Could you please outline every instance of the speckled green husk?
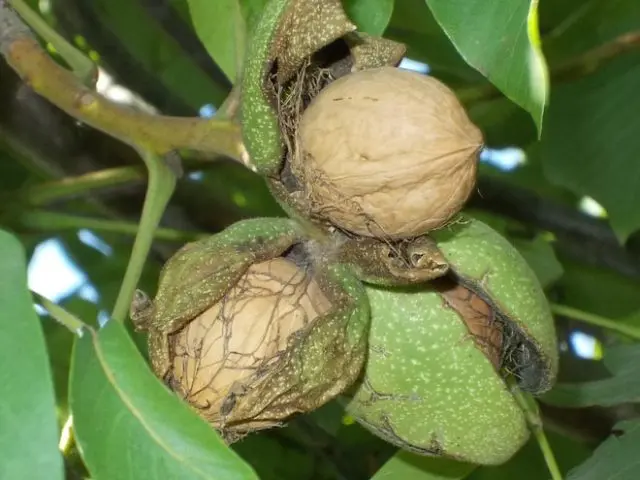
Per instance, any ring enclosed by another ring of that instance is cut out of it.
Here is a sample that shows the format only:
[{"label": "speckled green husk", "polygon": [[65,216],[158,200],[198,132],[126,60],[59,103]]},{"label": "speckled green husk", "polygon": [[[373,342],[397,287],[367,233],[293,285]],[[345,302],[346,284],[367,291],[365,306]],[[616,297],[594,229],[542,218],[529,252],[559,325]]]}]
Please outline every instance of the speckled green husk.
[{"label": "speckled green husk", "polygon": [[242,100],[241,104],[243,140],[251,158],[252,163],[260,174],[267,176],[278,173],[282,162],[282,140],[273,98],[271,98],[267,82],[273,63],[278,60],[278,78],[283,81],[293,74],[305,58],[329,43],[356,28],[349,20],[341,5],[340,0],[321,0],[310,2],[295,0],[270,0],[266,5],[249,44],[242,84]]},{"label": "speckled green husk", "polygon": [[534,272],[517,250],[502,236],[484,223],[469,217],[460,217],[460,220],[450,226],[431,233],[451,267],[461,278],[467,287],[479,293],[520,329],[536,348],[540,362],[538,366],[532,365],[530,370],[522,373],[526,376],[519,381],[522,388],[534,394],[540,394],[550,389],[556,378],[558,367],[558,353],[555,326],[548,302],[541,286]]},{"label": "speckled green husk", "polygon": [[475,345],[466,328],[454,311],[443,309],[441,297],[426,287],[391,291],[376,287],[367,287],[372,313],[369,350],[365,378],[347,407],[348,412],[364,425],[385,440],[416,453],[437,455],[480,464],[499,464],[511,457],[527,440],[528,432],[523,414],[501,378],[496,373],[491,363]]},{"label": "speckled green husk", "polygon": [[[479,464],[496,465],[506,461],[520,449],[529,436],[524,415],[502,378],[477,346],[456,311],[445,307],[442,297],[428,286],[394,289],[369,286],[367,290],[372,314],[368,360],[363,378],[346,408],[359,422],[389,442],[416,453],[442,456]],[[556,375],[558,359],[553,321],[547,302],[535,276],[524,260],[506,239],[479,221],[465,219],[434,234],[446,258],[465,285],[480,290],[528,335],[538,354],[542,356],[542,368],[532,372],[542,378],[530,389],[540,392],[550,387]]]}]

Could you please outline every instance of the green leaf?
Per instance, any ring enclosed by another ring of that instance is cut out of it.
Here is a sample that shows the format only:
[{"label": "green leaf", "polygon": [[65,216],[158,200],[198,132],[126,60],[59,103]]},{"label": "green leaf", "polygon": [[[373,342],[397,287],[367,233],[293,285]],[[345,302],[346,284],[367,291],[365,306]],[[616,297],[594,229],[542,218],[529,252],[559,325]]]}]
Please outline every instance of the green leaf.
[{"label": "green leaf", "polygon": [[447,37],[427,6],[424,0],[402,0],[395,3],[390,23],[385,35],[391,39],[407,44],[407,56],[415,60],[426,62],[429,66],[433,74],[450,84],[473,82],[487,82],[482,75],[468,65]]},{"label": "green leaf", "polygon": [[614,434],[598,447],[590,458],[578,467],[570,471],[567,480],[635,480],[640,477],[640,461],[638,457],[638,445],[640,445],[640,420],[618,422],[614,428]]},{"label": "green leaf", "polygon": [[393,480],[397,479],[410,480],[453,480],[466,478],[477,466],[433,457],[421,456],[400,450],[372,477],[372,480]]},{"label": "green leaf", "polygon": [[541,50],[537,21],[537,0],[526,1],[498,0],[426,0],[436,19],[466,61],[484,75],[509,98],[529,112],[533,118],[540,134],[542,130],[542,121],[549,88],[547,66]]},{"label": "green leaf", "polygon": [[603,205],[607,211],[613,228],[620,240],[624,242],[632,232],[640,228],[640,190],[636,181],[640,176],[640,164],[637,160],[637,155],[640,150],[640,136],[636,133],[639,125],[636,112],[640,110],[640,98],[637,94],[637,87],[640,82],[640,54],[634,53],[616,59],[593,74],[573,83],[561,86],[555,89],[548,113],[542,143],[542,156],[545,173],[551,182],[564,186],[580,195],[588,195]]},{"label": "green leaf", "polygon": [[26,260],[23,247],[16,238],[4,230],[0,230],[0,310],[2,314],[0,322],[0,449],[2,456],[0,463],[0,479],[42,479],[50,480],[63,479],[62,458],[57,446],[58,442],[55,396],[44,336],[27,287]]},{"label": "green leaf", "polygon": [[246,38],[246,27],[238,0],[186,0],[189,6],[192,22],[198,36],[210,55],[222,70],[231,82],[236,82],[244,55]]},{"label": "green leaf", "polygon": [[70,383],[70,402],[77,440],[83,453],[83,458],[95,480],[182,479],[214,479],[218,480],[257,479],[255,473],[235,453],[228,449],[216,432],[175,396],[162,386],[148,368],[121,324],[110,320],[106,327],[98,332],[91,330],[76,342],[73,354]]},{"label": "green leaf", "polygon": [[383,34],[387,27],[391,18],[394,6],[394,0],[343,0],[344,7],[351,20],[357,25],[359,30],[369,34],[379,36]]},{"label": "green leaf", "polygon": [[611,373],[611,377],[599,380],[577,383],[559,383],[548,393],[541,398],[545,403],[557,406],[578,408],[598,405],[603,406],[611,406],[623,403],[640,401],[640,344],[635,343],[630,345],[622,345],[607,349],[604,356],[604,364]]}]

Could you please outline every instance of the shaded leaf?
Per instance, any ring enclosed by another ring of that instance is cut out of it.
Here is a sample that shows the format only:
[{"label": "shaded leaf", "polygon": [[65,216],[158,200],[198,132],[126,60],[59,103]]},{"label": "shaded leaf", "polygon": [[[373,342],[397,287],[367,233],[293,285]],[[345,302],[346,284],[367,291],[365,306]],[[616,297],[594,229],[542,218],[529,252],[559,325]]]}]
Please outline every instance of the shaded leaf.
[{"label": "shaded leaf", "polygon": [[45,340],[27,287],[26,260],[23,248],[16,238],[4,230],[0,230],[0,310],[2,314],[0,322],[0,396],[1,400],[0,415],[0,449],[2,456],[0,463],[0,479],[39,479],[54,480],[63,478],[62,457],[57,447],[58,437],[54,390],[46,350]]},{"label": "shaded leaf", "polygon": [[285,442],[281,443],[275,439],[263,434],[258,434],[247,437],[233,445],[233,449],[253,467],[259,476],[260,480],[295,480],[313,478],[314,468],[314,459],[307,452],[288,447]]},{"label": "shaded leaf", "polygon": [[198,36],[210,55],[222,70],[231,82],[236,82],[241,63],[244,57],[246,37],[246,29],[240,5],[238,0],[186,0],[189,6],[192,22]]},{"label": "shaded leaf", "polygon": [[57,323],[50,317],[43,317],[41,321],[46,340],[50,365],[52,373],[58,408],[61,419],[67,415],[68,403],[67,395],[68,393],[68,382],[71,352],[74,336],[72,332]]},{"label": "shaded leaf", "polygon": [[638,457],[638,445],[640,445],[640,420],[619,422],[614,428],[615,433],[597,448],[592,456],[580,466],[570,471],[567,480],[635,480],[640,477],[640,457]]},{"label": "shaded leaf", "polygon": [[602,204],[609,214],[611,225],[621,241],[625,241],[629,235],[640,227],[640,191],[637,180],[640,176],[640,163],[636,160],[640,146],[640,137],[637,133],[638,122],[636,113],[640,108],[640,98],[637,94],[637,87],[640,82],[640,54],[629,54],[615,60],[595,73],[571,84],[560,86],[554,92],[542,141],[542,155],[545,172],[550,181],[568,188],[577,194],[590,196]]},{"label": "shaded leaf", "polygon": [[570,407],[611,406],[623,403],[640,401],[640,344],[635,344],[612,347],[606,350],[603,361],[612,376],[606,379],[577,383],[559,383],[548,393],[543,396],[542,400],[546,403],[557,406]]},{"label": "shaded leaf", "polygon": [[640,3],[635,0],[590,0],[586,2],[582,0],[565,0],[561,2],[542,2],[542,9],[558,10],[555,15],[564,13],[565,17],[543,38],[544,44],[544,50],[553,71],[555,65],[560,65],[565,61],[612,41],[618,37],[629,32],[637,32],[640,22]]},{"label": "shaded leaf", "polygon": [[517,146],[524,149],[537,140],[536,128],[528,113],[506,98],[502,97],[486,101],[474,102],[469,105],[468,112],[472,120],[482,131],[486,144],[492,148],[509,147]]},{"label": "shaded leaf", "polygon": [[541,49],[537,21],[537,0],[515,2],[510,0],[426,0],[436,19],[466,61],[484,75],[509,98],[531,114],[540,132],[542,128],[542,120],[549,89],[547,68]]},{"label": "shaded leaf", "polygon": [[617,318],[629,316],[640,309],[640,295],[638,295],[638,280],[619,275],[609,270],[586,265],[564,258],[560,258],[564,268],[564,274],[559,283],[561,294],[560,300],[563,304],[609,318]]},{"label": "shaded leaf", "polygon": [[379,36],[383,34],[390,21],[394,6],[394,0],[343,0],[344,7],[351,20],[357,25],[359,30],[369,34]]},{"label": "shaded leaf", "polygon": [[433,457],[421,456],[400,450],[372,477],[372,480],[393,480],[397,479],[410,480],[450,480],[466,478],[477,466]]},{"label": "shaded leaf", "polygon": [[178,479],[257,479],[255,473],[234,452],[230,451],[212,428],[203,421],[154,377],[121,324],[111,320],[100,332],[88,331],[75,345],[72,362],[70,384],[70,401],[76,435],[86,463],[94,479],[101,480],[174,478]]}]

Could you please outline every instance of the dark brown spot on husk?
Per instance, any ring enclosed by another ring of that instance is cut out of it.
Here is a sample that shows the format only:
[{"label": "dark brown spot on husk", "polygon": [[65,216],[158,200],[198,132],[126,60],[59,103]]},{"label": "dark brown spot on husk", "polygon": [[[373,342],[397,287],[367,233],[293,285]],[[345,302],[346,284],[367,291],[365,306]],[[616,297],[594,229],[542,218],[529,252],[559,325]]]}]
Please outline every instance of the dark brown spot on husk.
[{"label": "dark brown spot on husk", "polygon": [[447,307],[455,310],[464,322],[470,334],[477,346],[491,362],[496,370],[500,369],[503,341],[503,330],[501,322],[496,321],[496,315],[492,308],[485,301],[472,291],[459,284],[451,281],[444,280],[439,282],[438,289]]},{"label": "dark brown spot on husk", "polygon": [[529,338],[528,334],[517,324],[505,316],[500,308],[488,298],[482,287],[464,279],[451,271],[447,276],[435,280],[434,285],[442,297],[445,306],[455,309],[465,323],[476,345],[487,357],[502,377],[513,376],[522,390],[535,394],[546,390],[548,385],[547,371],[545,361],[538,348]]}]

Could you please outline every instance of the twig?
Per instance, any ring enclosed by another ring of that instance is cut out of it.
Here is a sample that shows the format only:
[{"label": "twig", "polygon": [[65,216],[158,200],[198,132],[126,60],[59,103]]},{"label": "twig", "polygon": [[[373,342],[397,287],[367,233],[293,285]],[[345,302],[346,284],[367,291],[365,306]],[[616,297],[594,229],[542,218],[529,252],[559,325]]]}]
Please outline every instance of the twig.
[{"label": "twig", "polygon": [[138,231],[136,235],[128,265],[112,313],[112,318],[120,322],[124,322],[127,316],[134,292],[141,275],[154,239],[154,233],[157,227],[174,191],[177,179],[182,172],[178,171],[179,157],[168,155],[163,158],[152,152],[141,150],[140,154],[149,172],[149,180]]},{"label": "twig", "polygon": [[553,480],[562,480],[562,475],[554,455],[553,451],[550,446],[544,431],[542,423],[535,400],[526,397],[517,386],[512,385],[512,392],[517,402],[523,411],[530,430],[538,443],[548,469]]},{"label": "twig", "polygon": [[551,309],[554,314],[559,315],[586,323],[620,333],[636,340],[640,340],[640,328],[629,325],[625,323],[573,308],[568,306],[556,304],[552,304]]},{"label": "twig", "polygon": [[[20,219],[21,225],[30,229],[39,230],[50,230],[57,231],[65,229],[80,229],[84,228],[102,232],[117,233],[130,236],[136,236],[141,227],[136,223],[131,222],[73,215],[40,210],[29,210],[21,213]],[[184,243],[208,236],[209,234],[185,231],[169,228],[157,228],[153,233],[154,239],[180,243]]]},{"label": "twig", "polygon": [[97,80],[98,76],[98,70],[96,65],[87,57],[72,45],[49,25],[22,0],[10,0],[11,6],[38,35],[50,42],[60,55],[72,69],[85,86],[93,86]]},{"label": "twig", "polygon": [[100,170],[77,176],[63,178],[56,181],[51,181],[31,186],[21,193],[21,197],[29,204],[33,206],[40,206],[50,202],[68,198],[90,192],[94,193],[100,189],[109,188],[143,181],[147,178],[144,169],[132,166],[117,167]]},{"label": "twig", "polygon": [[[634,31],[622,35],[607,43],[598,46],[582,54],[568,60],[550,66],[549,69],[551,82],[563,82],[593,73],[619,55],[631,50],[640,48],[640,32]],[[456,92],[461,101],[466,104],[470,104],[501,97],[502,93],[491,84],[485,84],[480,86],[461,89]]]},{"label": "twig", "polygon": [[640,279],[640,254],[632,249],[631,244],[626,248],[621,245],[607,222],[587,215],[574,208],[541,197],[532,191],[489,176],[482,175],[478,181],[478,192],[470,201],[469,206],[498,214],[528,225],[532,225],[539,229],[552,232],[558,238],[554,245],[557,251],[581,263],[609,269],[629,278]]},{"label": "twig", "polygon": [[113,103],[87,87],[74,75],[54,62],[40,47],[31,34],[5,0],[0,0],[0,53],[6,58],[7,62],[32,89],[75,118],[124,142],[161,154],[182,148],[225,155],[241,162],[246,155],[241,139],[239,126],[231,121],[216,119],[186,118],[152,115]]}]

